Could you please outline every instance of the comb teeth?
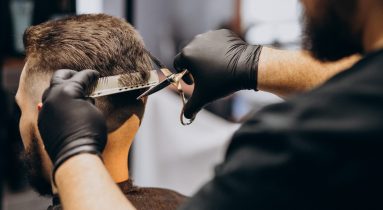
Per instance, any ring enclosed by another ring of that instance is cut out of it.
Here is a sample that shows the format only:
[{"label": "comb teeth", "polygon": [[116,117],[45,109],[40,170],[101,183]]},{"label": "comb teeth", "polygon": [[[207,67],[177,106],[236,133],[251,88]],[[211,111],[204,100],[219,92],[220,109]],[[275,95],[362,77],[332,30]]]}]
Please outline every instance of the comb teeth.
[{"label": "comb teeth", "polygon": [[99,78],[97,85],[95,88],[95,90],[100,89],[98,90],[106,89],[115,88],[119,86],[119,80],[121,76],[122,75],[118,75],[114,76],[104,77]]},{"label": "comb teeth", "polygon": [[108,82],[108,81],[110,78],[118,76],[117,74],[116,76],[104,77],[99,78],[95,84],[88,90],[88,95],[92,96],[90,97],[96,96],[95,92],[98,92],[104,89],[108,89],[112,88],[111,82]]},{"label": "comb teeth", "polygon": [[[148,81],[145,83],[138,84],[134,84],[127,86],[123,85],[120,81],[120,77],[124,76],[129,74],[124,74],[106,77],[99,78],[98,81],[97,85],[93,88],[93,91],[91,91],[90,97],[94,98],[109,95],[135,90],[151,87],[157,84],[158,84],[159,80],[158,75],[156,70],[152,70],[150,73],[150,77]],[[138,73],[132,73],[134,74],[140,74]],[[132,74],[128,75],[132,76]]]},{"label": "comb teeth", "polygon": [[108,78],[106,77],[101,77],[100,79],[99,77],[98,84],[98,85],[107,86],[108,84]]}]

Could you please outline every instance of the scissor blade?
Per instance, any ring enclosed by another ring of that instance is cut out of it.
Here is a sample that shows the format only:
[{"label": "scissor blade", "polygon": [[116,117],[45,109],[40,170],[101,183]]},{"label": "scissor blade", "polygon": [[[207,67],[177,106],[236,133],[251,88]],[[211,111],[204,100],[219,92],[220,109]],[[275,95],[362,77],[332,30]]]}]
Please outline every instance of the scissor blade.
[{"label": "scissor blade", "polygon": [[165,88],[171,84],[171,82],[168,78],[162,81],[162,82],[146,91],[144,93],[137,97],[137,100],[141,99],[143,97],[150,95],[159,91]]}]

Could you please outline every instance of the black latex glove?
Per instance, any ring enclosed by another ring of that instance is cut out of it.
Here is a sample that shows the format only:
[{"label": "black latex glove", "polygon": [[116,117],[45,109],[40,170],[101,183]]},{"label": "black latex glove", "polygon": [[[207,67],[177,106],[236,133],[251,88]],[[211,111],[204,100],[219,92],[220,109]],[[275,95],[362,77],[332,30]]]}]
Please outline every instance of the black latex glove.
[{"label": "black latex glove", "polygon": [[258,45],[249,45],[230,30],[223,29],[209,32],[196,36],[193,41],[186,46],[175,58],[174,62],[174,66],[178,72],[187,69],[193,76],[187,75],[182,79],[188,84],[195,83],[193,94],[185,106],[184,112],[185,118],[192,119],[201,108],[213,101],[231,94],[237,91],[245,89],[257,89],[257,77],[259,56],[261,52],[262,46]]},{"label": "black latex glove", "polygon": [[102,113],[91,103],[86,98],[86,93],[89,88],[99,77],[98,71],[90,70],[85,70],[78,72],[71,70],[59,70],[54,73],[51,82],[50,87],[44,92],[42,101],[43,105],[38,117],[38,127],[45,146],[45,148],[54,164],[53,177],[56,169],[64,162],[71,157],[83,153],[100,154],[105,146],[107,138],[107,132],[106,123]]}]

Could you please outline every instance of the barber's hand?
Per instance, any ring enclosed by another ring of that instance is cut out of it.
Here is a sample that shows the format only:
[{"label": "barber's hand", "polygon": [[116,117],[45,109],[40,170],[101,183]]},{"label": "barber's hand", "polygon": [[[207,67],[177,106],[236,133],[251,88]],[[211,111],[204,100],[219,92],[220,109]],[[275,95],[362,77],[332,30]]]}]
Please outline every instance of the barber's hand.
[{"label": "barber's hand", "polygon": [[102,113],[91,103],[86,100],[86,93],[90,86],[97,80],[99,76],[98,72],[91,70],[85,70],[78,72],[71,70],[59,70],[54,73],[51,82],[50,87],[44,92],[42,101],[43,105],[38,117],[38,127],[45,146],[45,148],[54,164],[53,176],[58,167],[64,162],[71,157],[83,153],[100,154],[105,147],[107,136],[107,132],[106,123]]},{"label": "barber's hand", "polygon": [[183,80],[188,84],[195,83],[194,92],[185,107],[184,112],[185,117],[190,119],[194,117],[201,108],[213,101],[231,94],[239,90],[248,89],[257,89],[257,80],[258,62],[262,47],[258,45],[253,46],[249,45],[232,32],[224,29],[225,30],[212,31],[198,36],[190,43],[175,57],[174,64],[175,68],[179,72],[186,68],[192,74],[193,79],[188,75],[184,76]]}]

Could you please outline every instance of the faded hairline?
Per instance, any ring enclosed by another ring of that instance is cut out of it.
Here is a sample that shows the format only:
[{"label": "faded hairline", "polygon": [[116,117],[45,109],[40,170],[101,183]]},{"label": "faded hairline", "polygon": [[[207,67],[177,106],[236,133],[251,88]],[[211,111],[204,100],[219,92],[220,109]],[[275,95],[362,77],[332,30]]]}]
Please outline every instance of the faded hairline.
[{"label": "faded hairline", "polygon": [[53,72],[48,72],[44,73],[39,71],[32,71],[31,73],[31,66],[33,66],[33,62],[34,62],[32,58],[28,58],[25,63],[24,74],[25,74],[24,81],[24,85],[22,89],[23,93],[27,93],[27,97],[33,102],[33,105],[37,105],[35,104],[42,102],[42,95],[45,89],[49,87],[50,79],[53,74]]}]

